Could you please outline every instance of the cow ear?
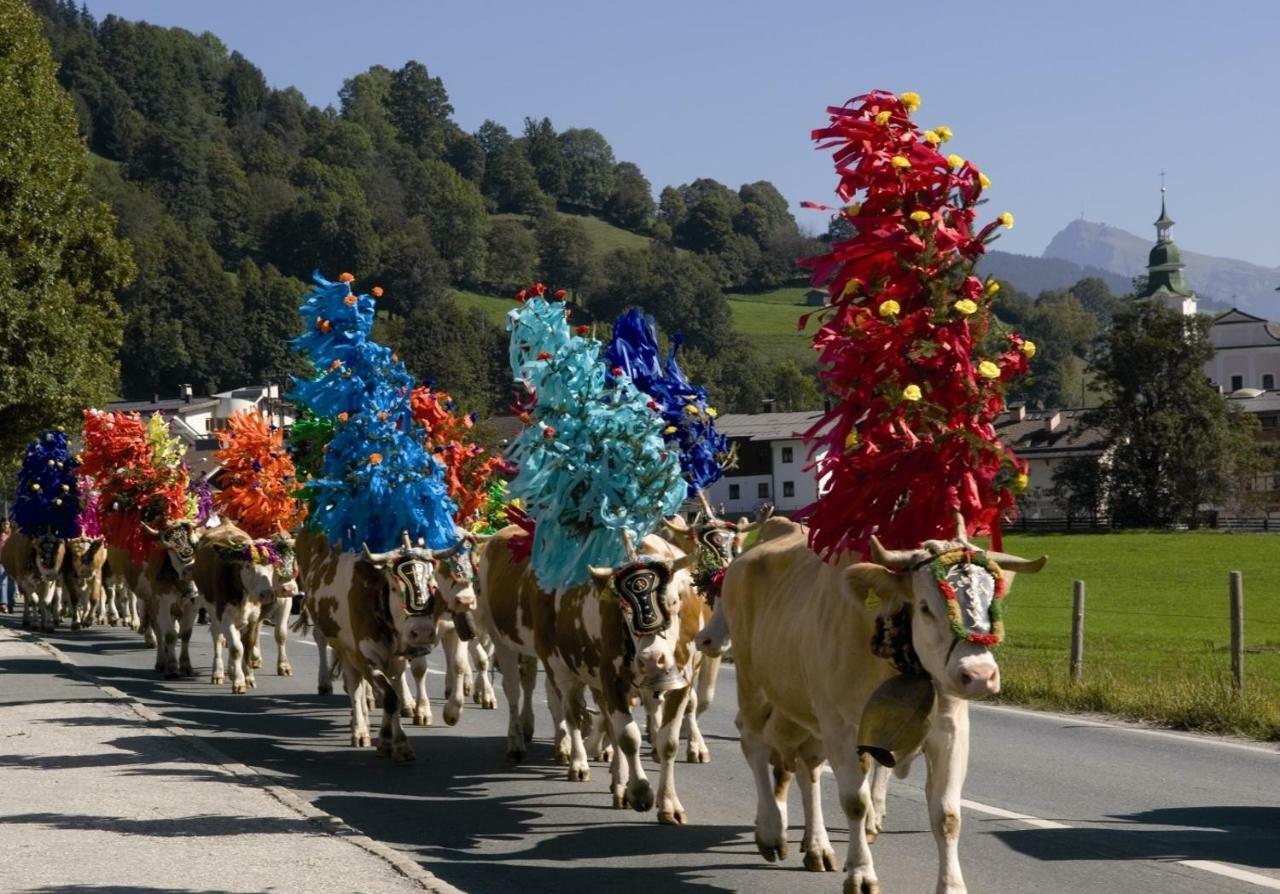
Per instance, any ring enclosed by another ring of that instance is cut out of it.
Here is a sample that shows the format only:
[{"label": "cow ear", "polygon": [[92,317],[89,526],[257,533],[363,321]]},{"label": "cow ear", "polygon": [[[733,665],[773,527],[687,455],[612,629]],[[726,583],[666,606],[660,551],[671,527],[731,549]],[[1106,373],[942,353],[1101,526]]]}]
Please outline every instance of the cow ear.
[{"label": "cow ear", "polygon": [[842,579],[849,595],[867,608],[873,609],[891,603],[909,601],[911,594],[910,579],[908,575],[900,574],[880,565],[872,563],[858,563],[842,571]]},{"label": "cow ear", "polygon": [[683,571],[687,571],[693,568],[697,560],[697,555],[696,551],[690,551],[674,561],[671,565],[673,572]]}]

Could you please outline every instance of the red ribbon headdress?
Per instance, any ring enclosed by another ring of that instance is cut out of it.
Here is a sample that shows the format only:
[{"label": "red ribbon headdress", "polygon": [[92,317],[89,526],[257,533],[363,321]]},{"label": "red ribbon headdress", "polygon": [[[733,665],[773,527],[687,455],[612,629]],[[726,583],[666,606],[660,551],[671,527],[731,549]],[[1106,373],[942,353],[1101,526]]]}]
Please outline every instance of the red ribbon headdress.
[{"label": "red ribbon headdress", "polygon": [[229,417],[226,429],[217,433],[220,448],[215,455],[222,468],[219,481],[221,488],[214,498],[217,509],[255,539],[270,539],[281,529],[292,530],[306,518],[306,508],[298,499],[298,484],[293,460],[283,444],[283,430],[273,430],[263,415],[255,410],[243,410]]},{"label": "red ribbon headdress", "polygon": [[833,243],[828,254],[800,261],[831,296],[813,345],[820,352],[821,376],[834,405],[806,435],[819,483],[819,499],[807,509],[812,547],[826,556],[853,550],[865,555],[872,532],[888,546],[902,548],[955,535],[955,513],[961,513],[971,534],[985,533],[1026,484],[1025,464],[998,438],[993,424],[1004,407],[1004,388],[1026,372],[1035,345],[1014,334],[996,336],[989,307],[1000,286],[974,276],[974,266],[999,227],[1014,224],[1008,212],[975,232],[975,208],[989,182],[973,163],[939,148],[952,136],[948,127],[922,131],[909,118],[920,97],[875,91],[828,110],[830,125],[812,132],[819,149],[833,149],[842,215],[854,234]]}]

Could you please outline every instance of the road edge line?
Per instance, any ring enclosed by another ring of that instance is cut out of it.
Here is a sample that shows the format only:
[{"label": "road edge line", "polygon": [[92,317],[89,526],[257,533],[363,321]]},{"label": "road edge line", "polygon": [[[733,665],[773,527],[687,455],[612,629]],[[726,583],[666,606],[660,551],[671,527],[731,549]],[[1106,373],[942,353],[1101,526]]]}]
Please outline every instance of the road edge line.
[{"label": "road edge line", "polygon": [[279,803],[308,821],[320,832],[348,843],[385,862],[395,871],[432,894],[467,894],[460,889],[444,881],[401,852],[364,834],[338,817],[319,808],[254,768],[236,761],[189,730],[168,721],[163,716],[132,696],[102,681],[53,644],[30,632],[0,624],[0,633],[34,645],[47,652],[75,676],[93,685],[113,700],[120,702],[150,726],[161,729],[183,742],[206,761],[226,770],[229,774],[257,787]]}]

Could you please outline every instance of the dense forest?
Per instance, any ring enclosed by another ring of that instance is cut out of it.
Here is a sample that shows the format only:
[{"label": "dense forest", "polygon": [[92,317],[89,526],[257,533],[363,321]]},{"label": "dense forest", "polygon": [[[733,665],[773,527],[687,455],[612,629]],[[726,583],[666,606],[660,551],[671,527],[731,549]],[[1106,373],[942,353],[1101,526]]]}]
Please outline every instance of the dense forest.
[{"label": "dense forest", "polygon": [[[725,408],[753,409],[772,388],[772,370],[761,369],[748,342],[734,335],[724,292],[801,284],[793,261],[822,247],[802,234],[777,188],[764,180],[732,189],[709,178],[655,192],[637,164],[617,160],[605,136],[590,128],[557,129],[547,117],[530,116],[519,134],[488,120],[471,134],[456,125],[445,84],[416,60],[395,69],[376,66],[344,82],[337,107],[316,108],[295,89],[270,88],[259,68],[212,36],[108,17],[99,23],[69,0],[34,0],[92,156],[91,189],[116,212],[119,235],[131,242],[137,277],[118,296],[125,315],[120,387],[128,397],[173,392],[180,382],[204,391],[282,378],[298,365],[285,344],[296,328],[296,299],[313,270],[354,272],[362,284],[383,286],[381,333],[402,352],[415,375],[435,380],[483,410],[500,410],[507,401],[503,332],[477,312],[463,310],[450,298],[453,288],[505,295],[537,279],[568,290],[577,321],[606,320],[633,303],[654,314],[664,332],[682,332],[691,368],[711,382]],[[595,252],[581,220],[585,214],[644,237],[640,247]]]}]

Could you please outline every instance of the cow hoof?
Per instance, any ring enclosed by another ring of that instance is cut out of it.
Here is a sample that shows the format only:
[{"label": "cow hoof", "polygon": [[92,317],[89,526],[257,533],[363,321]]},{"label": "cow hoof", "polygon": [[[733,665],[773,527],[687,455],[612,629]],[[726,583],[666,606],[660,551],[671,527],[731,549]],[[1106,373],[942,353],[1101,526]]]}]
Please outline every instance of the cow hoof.
[{"label": "cow hoof", "polygon": [[118,626],[118,622],[119,623],[117,619],[110,619],[108,623],[113,627]]},{"label": "cow hoof", "polygon": [[183,663],[179,669],[181,676],[186,677],[195,676],[194,667],[189,663]]},{"label": "cow hoof", "polygon": [[628,799],[633,809],[638,812],[646,812],[654,806],[654,795],[651,786],[647,780],[640,780],[628,786]]},{"label": "cow hoof", "polygon": [[621,784],[611,784],[611,790],[612,800],[614,809],[624,809],[630,806],[629,798],[625,786]]},{"label": "cow hoof", "polygon": [[167,680],[177,680],[182,678],[182,674],[176,670],[169,670],[164,672],[164,678]]},{"label": "cow hoof", "polygon": [[492,692],[481,695],[480,705],[482,709],[491,710],[496,709],[496,698]]},{"label": "cow hoof", "polygon": [[471,697],[473,693],[473,683],[471,679],[468,678],[463,680],[463,693],[464,697]]},{"label": "cow hoof", "polygon": [[433,718],[429,710],[415,710],[412,716],[412,723],[416,726],[431,726]]},{"label": "cow hoof", "polygon": [[534,733],[534,722],[532,716],[521,719],[521,730],[524,737],[525,741],[532,741]]},{"label": "cow hoof", "polygon": [[245,682],[233,682],[232,687],[232,694],[243,694],[247,692],[247,686]]},{"label": "cow hoof", "polygon": [[390,740],[380,737],[377,746],[377,753],[379,757],[390,757],[393,753],[393,748]]},{"label": "cow hoof", "polygon": [[252,658],[249,663],[249,667],[253,669],[259,669],[262,667],[262,663],[261,658]]},{"label": "cow hoof", "polygon": [[156,641],[154,635],[149,632],[144,636],[144,643],[146,647],[152,648],[156,648]]},{"label": "cow hoof", "polygon": [[221,685],[225,683],[225,675],[220,673],[216,673],[211,676],[211,685]]},{"label": "cow hoof", "polygon": [[317,688],[317,693],[323,695],[329,695],[333,694],[333,686],[331,682],[329,683],[319,684]]},{"label": "cow hoof", "polygon": [[657,817],[659,824],[670,825],[685,825],[688,819],[686,811],[679,802],[674,800],[658,811]]},{"label": "cow hoof", "polygon": [[804,868],[811,872],[824,872],[836,870],[836,855],[829,845],[822,847],[813,847],[806,850],[803,859]]},{"label": "cow hoof", "polygon": [[843,894],[880,894],[881,889],[876,878],[870,869],[859,870],[855,869],[847,875],[842,888]]},{"label": "cow hoof", "polygon": [[516,764],[523,762],[526,756],[526,752],[523,748],[519,749],[514,749],[508,746],[507,755],[507,759],[509,763]]},{"label": "cow hoof", "polygon": [[575,761],[571,763],[568,772],[568,779],[572,782],[586,782],[590,780],[590,770],[586,763],[580,763]]},{"label": "cow hoof", "polygon": [[292,676],[293,673],[291,665],[287,663],[280,663],[277,667],[277,674],[280,676]]},{"label": "cow hoof", "polygon": [[603,763],[611,763],[613,758],[613,751],[612,746],[604,745],[596,752],[596,761]]},{"label": "cow hoof", "polygon": [[403,704],[399,710],[399,714],[402,719],[411,719],[414,715],[414,710],[409,704]]},{"label": "cow hoof", "polygon": [[788,852],[788,843],[784,837],[777,841],[767,842],[757,830],[755,837],[755,843],[760,854],[769,862],[773,862],[785,860]]},{"label": "cow hoof", "polygon": [[462,705],[452,702],[445,704],[444,713],[444,720],[448,726],[454,726],[459,722],[462,709]]},{"label": "cow hoof", "polygon": [[391,755],[393,763],[401,764],[416,761],[416,754],[407,739],[395,743],[391,750]]},{"label": "cow hoof", "polygon": [[247,686],[251,689],[256,688],[256,676],[250,674],[246,679]]},{"label": "cow hoof", "polygon": [[705,744],[697,744],[690,742],[688,746],[686,759],[688,763],[707,764],[711,762],[711,756]]},{"label": "cow hoof", "polygon": [[352,747],[370,747],[372,744],[372,740],[367,732],[361,733],[352,733],[351,742]]}]

